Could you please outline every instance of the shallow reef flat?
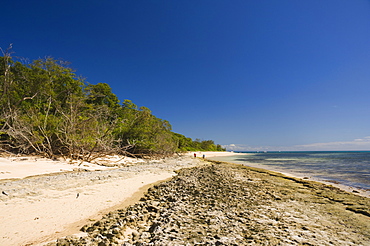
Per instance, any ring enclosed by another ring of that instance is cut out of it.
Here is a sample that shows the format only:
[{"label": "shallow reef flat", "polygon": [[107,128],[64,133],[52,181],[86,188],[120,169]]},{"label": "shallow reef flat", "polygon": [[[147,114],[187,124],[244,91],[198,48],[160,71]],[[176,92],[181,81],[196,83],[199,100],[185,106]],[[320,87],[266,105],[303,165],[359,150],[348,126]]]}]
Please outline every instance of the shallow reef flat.
[{"label": "shallow reef flat", "polygon": [[370,245],[370,199],[340,190],[334,187],[320,183],[286,176],[281,174],[261,169],[247,167],[240,165],[213,161],[209,161],[198,167],[180,169],[176,177],[150,188],[137,204],[108,213],[100,220],[84,226],[81,230],[86,233],[81,237],[71,236],[59,239],[49,245],[157,245]]}]

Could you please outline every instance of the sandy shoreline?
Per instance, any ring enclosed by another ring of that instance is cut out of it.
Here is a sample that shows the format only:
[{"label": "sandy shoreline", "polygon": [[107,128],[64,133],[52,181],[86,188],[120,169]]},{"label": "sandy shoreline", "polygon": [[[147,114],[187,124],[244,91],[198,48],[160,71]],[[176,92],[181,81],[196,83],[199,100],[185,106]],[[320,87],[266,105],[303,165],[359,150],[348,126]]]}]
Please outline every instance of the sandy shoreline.
[{"label": "sandy shoreline", "polygon": [[[54,161],[40,158],[36,161],[30,157],[9,157],[0,159],[0,187],[1,191],[0,198],[0,245],[35,245],[79,232],[80,227],[92,220],[99,219],[103,215],[113,209],[128,205],[136,201],[132,196],[140,197],[151,184],[173,177],[178,169],[196,165],[200,160],[184,156],[184,157],[158,161],[145,162],[129,159],[119,164],[124,166],[119,168],[102,166],[90,163],[75,163],[71,164],[66,161]],[[117,163],[115,159],[111,162]]]},{"label": "sandy shoreline", "polygon": [[[79,231],[82,226],[100,220],[102,216],[113,210],[122,209],[139,201],[149,187],[160,181],[167,180],[175,176],[177,170],[204,165],[202,156],[209,157],[233,155],[240,153],[226,152],[195,152],[199,158],[193,158],[194,152],[190,152],[180,157],[150,162],[128,158],[124,159],[116,157],[99,161],[109,166],[103,166],[92,163],[69,163],[65,161],[56,161],[44,159],[35,160],[30,157],[14,157],[0,158],[0,188],[3,193],[0,196],[0,245],[41,245],[65,236],[76,234],[80,236],[88,235]],[[110,165],[113,163],[121,166],[117,167]]]},{"label": "sandy shoreline", "polygon": [[126,246],[139,245],[145,246],[174,245],[334,245],[369,245],[370,239],[369,209],[370,200],[320,183],[293,178],[265,170],[246,167],[242,165],[216,162],[210,163],[205,162],[204,165],[180,170],[177,176],[150,189],[139,202],[125,209],[116,210],[111,212],[98,221],[87,224],[82,229],[86,234],[82,237],[72,237],[62,238],[48,246],[67,245],[122,245]]},{"label": "sandy shoreline", "polygon": [[[85,170],[93,171],[113,169],[121,165],[134,165],[136,164],[145,163],[145,161],[141,159],[137,159],[128,157],[110,156],[103,158],[96,159],[92,163],[75,161],[73,160],[62,160],[64,159],[54,160],[32,156],[14,156],[0,157],[0,181],[6,179],[20,179],[31,176],[54,173],[60,173],[72,171]],[[205,156],[205,158],[222,156],[245,155],[241,153],[227,152],[212,152],[208,151],[202,152],[199,151],[195,152],[188,152],[183,154],[183,156],[193,157],[194,153],[199,157]]]},{"label": "sandy shoreline", "polygon": [[206,158],[219,157],[226,156],[241,155],[245,155],[248,153],[240,153],[227,151],[223,152],[209,151],[196,151],[194,152],[187,152],[186,155],[194,157],[194,154],[196,154],[196,157],[202,158],[204,156]]}]

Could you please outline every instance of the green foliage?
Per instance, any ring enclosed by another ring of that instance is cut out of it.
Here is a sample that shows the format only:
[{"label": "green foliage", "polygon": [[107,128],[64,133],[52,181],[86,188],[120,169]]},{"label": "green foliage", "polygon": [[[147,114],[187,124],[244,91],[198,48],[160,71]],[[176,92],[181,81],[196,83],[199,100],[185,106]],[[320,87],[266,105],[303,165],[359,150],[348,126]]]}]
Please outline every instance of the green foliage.
[{"label": "green foliage", "polygon": [[27,64],[12,60],[9,52],[0,58],[0,149],[25,153],[35,153],[49,156],[64,155],[75,159],[80,158],[88,160],[99,154],[113,154],[120,153],[141,156],[167,156],[179,151],[191,151],[200,150],[223,151],[222,147],[211,140],[193,140],[177,133],[173,133],[169,122],[155,117],[147,107],[139,107],[129,100],[125,100],[122,105],[107,83],[89,84],[81,78],[69,67],[68,63],[51,58],[39,59]]},{"label": "green foliage", "polygon": [[120,138],[125,140],[124,144],[134,145],[134,148],[131,149],[131,153],[135,154],[152,155],[169,155],[175,152],[177,148],[176,142],[173,139],[171,130],[171,126],[168,121],[160,119],[151,114],[151,112],[148,108],[144,107],[139,108],[129,100],[124,100],[122,108],[122,119],[124,123],[119,130],[118,135]]},{"label": "green foliage", "polygon": [[180,134],[176,133],[174,133],[174,137],[176,141],[178,144],[178,150],[182,152],[189,151],[226,151],[226,149],[221,147],[223,146],[218,144],[216,145],[213,140],[203,140],[197,139],[193,141],[191,138],[188,138]]},{"label": "green foliage", "polygon": [[110,87],[108,84],[104,83],[99,83],[95,85],[93,85],[89,84],[85,89],[86,96],[87,98],[86,102],[89,104],[92,104],[96,106],[101,105],[99,106],[105,105],[113,112],[118,110],[120,107],[119,101],[116,95],[112,92]]}]

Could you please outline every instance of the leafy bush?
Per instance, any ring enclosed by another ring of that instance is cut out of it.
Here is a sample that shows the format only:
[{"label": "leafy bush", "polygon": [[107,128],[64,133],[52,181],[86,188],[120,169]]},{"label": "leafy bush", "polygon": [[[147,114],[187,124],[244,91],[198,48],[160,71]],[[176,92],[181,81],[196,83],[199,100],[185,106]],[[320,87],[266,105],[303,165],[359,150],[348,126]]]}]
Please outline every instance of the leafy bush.
[{"label": "leafy bush", "polygon": [[3,150],[29,154],[34,153],[52,157],[60,155],[66,156],[76,159],[90,160],[100,155],[113,154],[122,154],[140,156],[167,156],[179,151],[209,150],[214,151],[225,151],[220,145],[216,145],[212,140],[193,140],[177,133],[173,133],[169,122],[155,117],[148,108],[137,106],[129,100],[125,100],[122,105],[107,83],[89,84],[80,77],[70,68],[68,63],[51,58],[39,59],[27,64],[13,60],[8,50],[0,60],[0,148]]}]

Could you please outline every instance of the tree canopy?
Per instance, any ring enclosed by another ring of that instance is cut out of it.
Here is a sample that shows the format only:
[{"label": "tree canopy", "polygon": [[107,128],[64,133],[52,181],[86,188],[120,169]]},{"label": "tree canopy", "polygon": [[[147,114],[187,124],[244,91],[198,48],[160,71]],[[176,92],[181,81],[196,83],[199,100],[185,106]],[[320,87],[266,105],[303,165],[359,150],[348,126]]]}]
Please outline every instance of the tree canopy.
[{"label": "tree canopy", "polygon": [[225,151],[220,145],[216,145],[212,140],[193,140],[178,133],[174,133],[169,122],[158,118],[146,107],[139,107],[129,100],[125,100],[121,103],[107,83],[90,84],[76,74],[74,70],[70,68],[68,63],[51,58],[39,59],[29,63],[20,62],[12,58],[9,51],[5,51],[0,59],[0,150],[21,153],[33,153],[52,157],[60,155],[88,160],[100,155],[113,154],[120,154],[142,156],[165,156],[182,151],[195,151],[200,150]]}]

